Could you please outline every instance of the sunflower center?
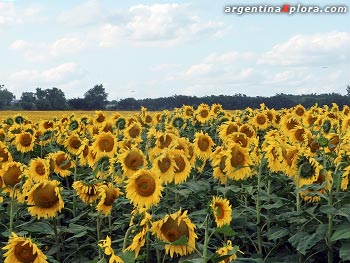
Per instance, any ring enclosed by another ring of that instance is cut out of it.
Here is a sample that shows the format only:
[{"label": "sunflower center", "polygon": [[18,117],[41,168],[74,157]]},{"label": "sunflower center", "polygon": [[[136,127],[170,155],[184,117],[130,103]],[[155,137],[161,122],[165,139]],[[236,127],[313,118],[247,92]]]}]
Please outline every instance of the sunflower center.
[{"label": "sunflower center", "polygon": [[183,221],[182,221],[178,224],[175,220],[170,217],[169,217],[166,222],[162,225],[161,230],[162,234],[166,237],[169,242],[173,242],[177,240],[183,236],[189,237],[189,230],[185,222]]},{"label": "sunflower center", "polygon": [[225,212],[222,205],[220,204],[215,204],[215,210],[214,208],[215,214],[215,215],[218,219],[222,219],[223,218],[225,213],[223,212]]},{"label": "sunflower center", "polygon": [[63,154],[58,155],[55,161],[56,165],[61,169],[66,169],[70,168],[71,164],[70,165],[70,161],[67,160],[65,156],[65,154],[61,153]]},{"label": "sunflower center", "polygon": [[54,184],[52,185],[48,184],[44,186],[40,186],[34,191],[33,196],[34,201],[35,205],[41,208],[49,208],[51,207],[58,202],[59,199],[56,193]]},{"label": "sunflower center", "polygon": [[139,195],[145,197],[151,196],[155,191],[156,187],[155,179],[152,176],[144,174],[142,174],[135,180],[136,186],[136,190],[138,194]]},{"label": "sunflower center", "polygon": [[145,122],[148,123],[152,123],[152,117],[149,115],[147,115],[145,119]]},{"label": "sunflower center", "polygon": [[244,163],[245,158],[244,155],[239,149],[235,148],[233,149],[232,150],[231,165],[234,167],[242,166]]},{"label": "sunflower center", "polygon": [[10,166],[7,171],[4,173],[3,178],[5,185],[14,187],[16,184],[20,182],[20,176],[22,173],[19,167],[17,166]]},{"label": "sunflower center", "polygon": [[230,123],[227,127],[226,131],[226,135],[228,135],[234,132],[237,132],[238,130],[238,129],[237,125],[231,124]]},{"label": "sunflower center", "polygon": [[28,243],[24,244],[25,242],[23,241],[21,241],[16,244],[14,254],[17,260],[23,263],[31,263],[36,259],[37,255],[37,253],[33,253],[33,247]]},{"label": "sunflower center", "polygon": [[115,189],[111,188],[107,188],[105,191],[106,193],[106,197],[104,203],[104,205],[109,206],[111,206],[116,198],[117,197],[117,193],[116,193]]},{"label": "sunflower center", "polygon": [[261,125],[262,125],[266,123],[266,117],[262,115],[259,115],[257,118],[257,123]]},{"label": "sunflower center", "polygon": [[139,153],[132,151],[126,156],[125,161],[125,165],[129,168],[133,170],[137,170],[138,168],[139,167],[143,165],[143,161],[142,157]]},{"label": "sunflower center", "polygon": [[26,147],[30,146],[31,142],[31,136],[28,134],[23,134],[21,138],[20,144],[25,147]]},{"label": "sunflower center", "polygon": [[249,126],[242,126],[241,130],[239,131],[241,132],[245,134],[247,134],[245,135],[249,138],[252,138],[254,134],[254,133],[250,128]]},{"label": "sunflower center", "polygon": [[198,146],[201,151],[206,151],[208,148],[210,144],[209,145],[209,141],[208,138],[204,137],[200,137],[198,141]]},{"label": "sunflower center", "polygon": [[36,173],[42,176],[44,175],[46,171],[45,166],[41,163],[40,163],[36,165],[35,168]]},{"label": "sunflower center", "polygon": [[221,172],[224,173],[226,172],[224,172],[226,165],[225,164],[227,157],[225,156],[224,155],[221,159],[219,167]]},{"label": "sunflower center", "polygon": [[299,130],[295,131],[295,137],[297,141],[302,142],[304,140],[303,135],[305,133],[304,129],[297,129]]},{"label": "sunflower center", "polygon": [[79,148],[81,145],[81,141],[77,138],[73,138],[70,142],[70,146],[74,149],[79,149]]},{"label": "sunflower center", "polygon": [[138,136],[139,136],[140,132],[140,130],[137,126],[133,126],[128,132],[129,132],[130,137],[135,138]]},{"label": "sunflower center", "polygon": [[159,139],[160,144],[159,148],[163,149],[164,148],[169,146],[172,141],[172,138],[168,135],[164,135],[166,136],[161,136]]},{"label": "sunflower center", "polygon": [[107,152],[111,152],[113,150],[113,146],[114,144],[113,139],[109,137],[105,137],[100,140],[98,145],[100,150],[103,151]]},{"label": "sunflower center", "polygon": [[208,110],[202,110],[200,113],[200,114],[202,118],[206,118],[209,114]]},{"label": "sunflower center", "polygon": [[161,172],[164,173],[170,168],[171,164],[171,162],[169,158],[166,157],[160,160],[158,160],[158,166]]},{"label": "sunflower center", "polygon": [[288,121],[286,125],[287,129],[290,130],[291,130],[299,124],[295,119],[292,119]]},{"label": "sunflower center", "polygon": [[0,158],[2,158],[1,162],[2,161],[4,163],[8,161],[9,156],[8,151],[7,153],[4,149],[0,148]]},{"label": "sunflower center", "polygon": [[103,114],[99,114],[96,120],[98,123],[102,123],[105,119],[105,116]]},{"label": "sunflower center", "polygon": [[182,156],[178,155],[177,154],[174,158],[174,160],[176,164],[176,166],[174,170],[175,173],[180,173],[185,169],[186,165],[186,164]]}]

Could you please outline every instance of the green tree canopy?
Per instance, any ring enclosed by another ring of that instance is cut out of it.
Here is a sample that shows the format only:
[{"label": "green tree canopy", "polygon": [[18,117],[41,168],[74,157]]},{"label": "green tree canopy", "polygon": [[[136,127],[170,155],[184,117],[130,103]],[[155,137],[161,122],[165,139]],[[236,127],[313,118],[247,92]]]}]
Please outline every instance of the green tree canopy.
[{"label": "green tree canopy", "polygon": [[2,109],[11,104],[11,102],[15,97],[12,92],[11,92],[4,88],[4,85],[0,85],[0,109]]},{"label": "green tree canopy", "polygon": [[91,110],[96,109],[105,109],[107,104],[107,99],[108,95],[105,90],[105,89],[101,83],[100,85],[96,85],[91,89],[87,91],[84,95],[84,99],[86,104],[87,109]]},{"label": "green tree canopy", "polygon": [[67,104],[64,92],[62,90],[58,89],[54,87],[50,89],[42,90],[41,88],[37,88],[35,94],[36,98],[35,105],[38,110],[62,110],[67,109]]}]

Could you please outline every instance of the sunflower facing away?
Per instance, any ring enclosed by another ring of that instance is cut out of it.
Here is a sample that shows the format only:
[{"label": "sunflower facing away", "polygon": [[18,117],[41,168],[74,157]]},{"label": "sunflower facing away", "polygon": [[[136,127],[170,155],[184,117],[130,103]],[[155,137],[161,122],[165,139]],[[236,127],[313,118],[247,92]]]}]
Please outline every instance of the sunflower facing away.
[{"label": "sunflower facing away", "polygon": [[161,193],[163,189],[162,182],[160,178],[154,173],[148,170],[140,169],[126,181],[126,196],[134,206],[139,207],[144,207],[148,208],[159,203],[161,197]]},{"label": "sunflower facing away", "polygon": [[[190,254],[194,251],[195,247],[195,241],[197,237],[194,231],[196,227],[187,216],[187,210],[182,213],[181,209],[173,214],[167,214],[163,219],[153,222],[150,231],[155,235],[161,240],[165,242],[169,242],[171,244],[165,244],[166,254],[169,254],[171,258],[174,256],[174,253],[181,256]],[[187,240],[186,244],[175,245],[171,243],[181,238],[183,235]]]},{"label": "sunflower facing away", "polygon": [[30,238],[26,238],[18,236],[13,232],[9,238],[7,245],[2,248],[4,250],[8,250],[4,254],[5,259],[3,263],[47,263],[46,257],[43,253],[38,247]]},{"label": "sunflower facing away", "polygon": [[[239,247],[233,246],[232,245],[232,241],[230,240],[228,240],[226,244],[218,249],[216,252],[218,255],[222,256],[229,255],[234,250],[236,250],[242,254],[244,253],[237,248]],[[232,262],[232,261],[237,259],[237,257],[236,253],[234,253],[225,259],[221,261],[218,262],[220,263],[227,263]]]},{"label": "sunflower facing away", "polygon": [[59,186],[59,182],[55,180],[50,181],[46,181],[40,182],[34,185],[28,194],[28,209],[29,213],[33,216],[37,216],[38,219],[42,218],[51,218],[56,216],[57,212],[60,212],[63,207],[64,207],[64,203],[60,193],[61,189]]},{"label": "sunflower facing away", "polygon": [[218,227],[220,227],[224,225],[229,225],[231,221],[232,217],[232,209],[230,204],[228,200],[221,197],[213,197],[212,201],[210,205],[211,208],[214,215],[215,221]]},{"label": "sunflower facing away", "polygon": [[80,199],[86,204],[90,204],[97,200],[99,197],[98,189],[101,184],[91,184],[86,183],[83,181],[75,181],[72,186],[75,190]]}]

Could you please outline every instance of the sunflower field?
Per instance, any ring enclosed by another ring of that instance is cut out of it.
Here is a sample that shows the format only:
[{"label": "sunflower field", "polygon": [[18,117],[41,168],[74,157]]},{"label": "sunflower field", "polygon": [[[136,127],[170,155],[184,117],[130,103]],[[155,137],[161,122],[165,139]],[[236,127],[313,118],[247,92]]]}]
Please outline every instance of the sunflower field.
[{"label": "sunflower field", "polygon": [[104,263],[133,262],[158,263],[299,262],[350,262],[350,199],[349,190],[350,154],[350,107],[345,106],[339,109],[338,105],[305,108],[301,105],[281,110],[269,109],[262,103],[258,109],[227,111],[218,104],[201,104],[197,107],[185,105],[172,111],[150,112],[145,108],[128,115],[118,112],[108,114],[100,110],[89,116],[70,114],[66,116],[36,120],[21,114],[6,116],[0,114],[0,239],[2,250],[0,261],[6,263],[51,263],[87,262]]}]

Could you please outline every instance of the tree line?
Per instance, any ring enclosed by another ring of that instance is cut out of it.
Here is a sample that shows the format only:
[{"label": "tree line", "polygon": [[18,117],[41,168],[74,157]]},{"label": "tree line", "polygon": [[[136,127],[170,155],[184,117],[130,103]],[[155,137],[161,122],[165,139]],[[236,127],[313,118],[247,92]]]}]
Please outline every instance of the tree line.
[{"label": "tree line", "polygon": [[345,105],[350,105],[350,86],[348,85],[346,90],[348,94],[344,95],[336,93],[314,94],[316,93],[299,95],[285,94],[281,93],[268,97],[257,96],[253,97],[244,94],[209,96],[200,97],[194,96],[176,95],[168,97],[150,98],[143,99],[127,98],[119,100],[108,100],[108,95],[102,84],[98,84],[84,93],[83,98],[79,98],[66,99],[64,92],[62,90],[55,87],[47,89],[36,88],[35,92],[23,92],[19,100],[15,100],[15,96],[2,85],[0,85],[0,109],[33,110],[129,110],[140,110],[141,107],[145,107],[150,110],[160,111],[165,109],[170,110],[186,105],[191,105],[195,107],[202,103],[210,105],[217,103],[222,105],[224,109],[232,110],[234,109],[259,108],[261,103],[264,103],[267,107],[276,109],[287,108],[300,104],[307,108],[311,107],[317,103],[320,106],[326,105],[331,106],[334,102],[341,108]]}]

